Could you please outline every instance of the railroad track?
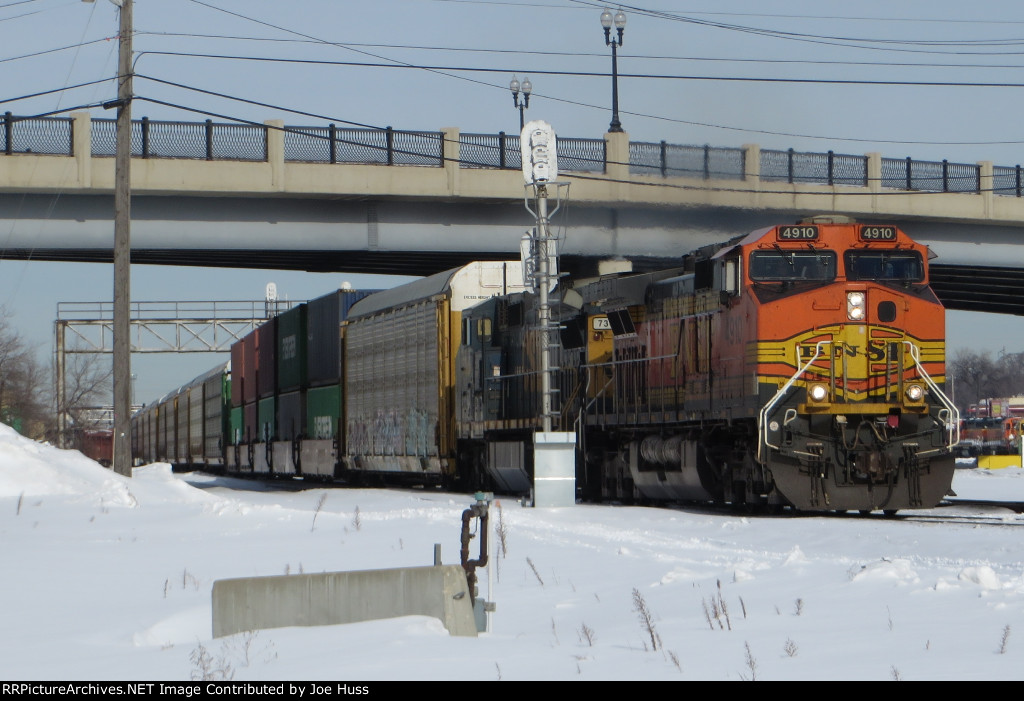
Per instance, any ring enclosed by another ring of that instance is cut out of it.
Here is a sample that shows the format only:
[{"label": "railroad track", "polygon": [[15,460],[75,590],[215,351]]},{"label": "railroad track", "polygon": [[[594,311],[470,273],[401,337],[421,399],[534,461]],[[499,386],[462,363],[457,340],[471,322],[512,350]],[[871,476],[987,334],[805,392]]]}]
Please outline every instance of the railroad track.
[{"label": "railroad track", "polygon": [[[893,517],[900,521],[962,525],[1008,527],[1024,527],[1024,506],[1024,502],[1012,501],[996,501],[961,499],[948,499],[939,504],[937,508],[930,513],[902,512]],[[985,513],[940,513],[958,507],[969,507],[973,509],[984,509]]]}]

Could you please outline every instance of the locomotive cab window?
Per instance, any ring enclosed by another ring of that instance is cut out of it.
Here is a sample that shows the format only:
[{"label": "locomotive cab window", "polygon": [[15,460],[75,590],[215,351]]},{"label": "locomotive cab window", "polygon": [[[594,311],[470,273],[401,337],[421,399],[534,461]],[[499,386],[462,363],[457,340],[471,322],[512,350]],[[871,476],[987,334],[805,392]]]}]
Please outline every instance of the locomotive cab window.
[{"label": "locomotive cab window", "polygon": [[765,282],[830,281],[836,278],[836,256],[833,251],[817,250],[789,250],[776,247],[772,250],[760,250],[752,252],[750,258],[750,279],[756,282]]},{"label": "locomotive cab window", "polygon": [[844,253],[847,280],[868,280],[907,283],[918,283],[924,281],[924,269],[921,254],[915,251],[875,250],[851,250]]}]

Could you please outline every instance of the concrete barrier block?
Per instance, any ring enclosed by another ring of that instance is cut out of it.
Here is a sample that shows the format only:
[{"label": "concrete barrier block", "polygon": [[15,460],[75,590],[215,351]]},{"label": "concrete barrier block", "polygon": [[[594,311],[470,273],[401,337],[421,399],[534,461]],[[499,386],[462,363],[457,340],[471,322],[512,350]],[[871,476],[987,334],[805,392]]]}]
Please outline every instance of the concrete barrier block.
[{"label": "concrete barrier block", "polygon": [[458,565],[437,566],[215,580],[212,592],[213,637],[221,637],[245,631],[280,627],[332,625],[413,615],[431,616],[440,619],[452,636],[477,636],[477,630],[469,589],[464,570]]}]

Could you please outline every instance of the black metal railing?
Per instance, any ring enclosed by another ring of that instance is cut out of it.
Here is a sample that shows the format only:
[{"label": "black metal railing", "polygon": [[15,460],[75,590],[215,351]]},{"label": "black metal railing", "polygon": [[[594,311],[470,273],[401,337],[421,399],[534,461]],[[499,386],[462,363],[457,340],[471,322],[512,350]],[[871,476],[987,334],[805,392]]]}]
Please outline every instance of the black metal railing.
[{"label": "black metal railing", "polygon": [[743,149],[733,148],[715,148],[708,146],[688,146],[668,144],[663,141],[659,143],[630,142],[630,173],[640,175],[660,175],[664,177],[701,177],[705,179],[743,179],[745,172],[745,153]]},{"label": "black metal railing", "polygon": [[[441,167],[445,165],[445,138],[442,132],[337,127],[332,124],[326,127],[283,127],[284,159],[292,162]],[[143,118],[132,122],[131,143],[133,157],[208,160],[267,161],[270,126],[232,123],[156,121]],[[711,180],[744,180],[750,170],[746,149],[661,143],[637,142],[629,143],[629,173],[642,176],[683,177]],[[865,187],[869,184],[868,156],[761,149],[758,176],[764,182]],[[881,188],[929,192],[982,193],[980,165],[907,159],[881,158]],[[72,118],[60,117],[19,117],[6,112],[0,125],[0,154],[74,155]],[[517,169],[521,168],[520,136],[501,134],[459,134],[459,167],[482,169]],[[607,144],[604,139],[558,138],[558,167],[560,172],[607,173]],[[993,166],[991,189],[997,195],[1024,197],[1024,175],[1020,166]],[[116,149],[116,120],[91,119],[91,150],[94,157],[114,157]]]},{"label": "black metal railing", "polygon": [[3,117],[3,127],[0,131],[0,149],[7,155],[14,153],[30,153],[50,155],[73,155],[72,119],[68,118],[58,118],[50,117],[23,119],[6,112]]},{"label": "black metal railing", "polygon": [[867,156],[836,154],[831,151],[823,154],[799,152],[790,149],[786,151],[762,150],[760,160],[760,177],[763,182],[814,183],[833,185],[847,185],[864,187],[868,185]]},{"label": "black metal railing", "polygon": [[886,188],[935,192],[977,193],[981,191],[981,179],[980,166],[973,164],[957,164],[946,161],[938,162],[915,161],[909,158],[903,159],[882,158],[881,183]]}]

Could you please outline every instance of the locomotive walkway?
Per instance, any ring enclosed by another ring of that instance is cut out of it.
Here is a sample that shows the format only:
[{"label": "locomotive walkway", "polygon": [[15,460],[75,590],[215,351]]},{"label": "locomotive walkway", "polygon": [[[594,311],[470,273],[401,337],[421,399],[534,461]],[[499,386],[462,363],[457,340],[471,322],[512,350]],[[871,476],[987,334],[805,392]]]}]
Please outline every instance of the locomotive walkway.
[{"label": "locomotive walkway", "polygon": [[[139,120],[132,124],[133,262],[426,274],[475,258],[518,256],[520,238],[533,219],[524,212],[518,135],[468,134],[453,128],[430,131],[289,126],[276,119],[259,125]],[[861,155],[770,150],[751,145],[735,148],[631,142],[625,133],[607,133],[600,139],[558,137],[560,180],[571,182],[572,215],[562,252],[568,261],[601,257],[665,258],[746,230],[819,213],[847,214],[859,220],[895,222],[938,253],[936,272],[951,275],[944,301],[959,308],[983,308],[983,290],[955,300],[953,294],[997,273],[1010,291],[999,310],[1024,313],[1019,293],[1024,287],[1024,258],[1017,248],[1024,216],[1024,174],[1020,166],[918,161],[873,153]],[[0,197],[0,218],[10,225],[3,256],[58,260],[111,260],[114,175],[115,123],[79,112],[68,118],[20,118],[7,112],[0,122],[0,193],[21,193],[19,198]]]}]

